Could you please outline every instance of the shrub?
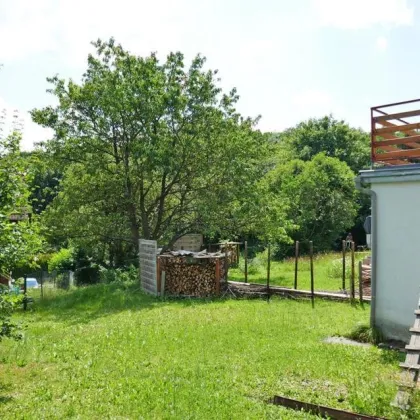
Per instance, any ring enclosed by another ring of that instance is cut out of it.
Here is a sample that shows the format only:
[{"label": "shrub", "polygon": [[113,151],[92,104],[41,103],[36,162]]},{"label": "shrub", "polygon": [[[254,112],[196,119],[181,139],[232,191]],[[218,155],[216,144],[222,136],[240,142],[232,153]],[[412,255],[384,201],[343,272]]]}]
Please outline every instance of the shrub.
[{"label": "shrub", "polygon": [[119,268],[115,269],[109,269],[101,267],[99,271],[100,281],[104,283],[132,283],[137,282],[139,277],[138,270],[135,266],[131,265],[128,268],[124,269]]},{"label": "shrub", "polygon": [[49,271],[57,271],[58,273],[62,273],[70,270],[74,270],[75,261],[74,254],[74,248],[62,248],[52,256],[48,262],[48,267]]},{"label": "shrub", "polygon": [[21,329],[19,325],[11,321],[11,316],[16,306],[22,303],[23,295],[11,295],[8,289],[7,291],[3,287],[0,291],[0,342],[4,338],[10,338],[18,340],[22,338]]}]

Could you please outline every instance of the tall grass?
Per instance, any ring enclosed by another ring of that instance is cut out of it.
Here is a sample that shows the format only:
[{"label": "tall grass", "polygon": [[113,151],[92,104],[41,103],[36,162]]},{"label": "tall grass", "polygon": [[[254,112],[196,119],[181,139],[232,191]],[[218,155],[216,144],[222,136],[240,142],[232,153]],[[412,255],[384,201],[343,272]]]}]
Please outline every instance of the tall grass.
[{"label": "tall grass", "polygon": [[[342,258],[340,253],[327,253],[314,255],[314,278],[315,290],[324,291],[338,291],[342,290]],[[280,261],[271,261],[270,276],[270,284],[286,287],[293,287],[294,281],[295,262],[294,258],[290,258]],[[248,281],[258,283],[266,283],[267,277],[267,249],[263,252],[258,254],[248,262]],[[302,290],[306,290],[310,289],[310,262],[309,257],[305,256],[299,258],[298,265],[298,288]],[[230,269],[229,274],[229,279],[236,281],[244,281],[245,266],[243,257],[241,257],[239,267]],[[358,269],[358,262],[370,254],[366,252],[357,252],[355,255],[355,280],[357,283]],[[351,258],[347,255],[346,262],[346,289],[350,287],[351,265]]]}]

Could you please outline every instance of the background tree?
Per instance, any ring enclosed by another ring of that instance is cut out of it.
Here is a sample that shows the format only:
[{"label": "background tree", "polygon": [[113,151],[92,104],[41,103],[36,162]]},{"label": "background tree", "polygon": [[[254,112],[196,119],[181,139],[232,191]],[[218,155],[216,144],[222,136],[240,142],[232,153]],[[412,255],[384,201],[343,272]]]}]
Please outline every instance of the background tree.
[{"label": "background tree", "polygon": [[267,175],[267,181],[272,191],[278,194],[288,205],[288,217],[297,228],[290,233],[293,239],[305,242],[312,240],[318,251],[330,249],[334,243],[345,230],[353,226],[358,207],[356,200],[357,193],[355,189],[353,173],[346,164],[335,158],[328,157],[321,153],[314,157],[311,161],[305,162],[301,160],[296,160],[280,165]]},{"label": "background tree", "polygon": [[[42,238],[40,234],[40,227],[36,217],[30,217],[31,213],[29,202],[29,198],[30,192],[28,182],[30,175],[20,152],[20,134],[15,132],[3,139],[0,138],[0,270],[6,273],[10,273],[15,266],[33,260],[34,255],[42,249]],[[21,216],[28,216],[16,223],[11,223],[10,218],[11,213]]]},{"label": "background tree", "polygon": [[295,158],[306,161],[310,160],[319,153],[323,153],[327,156],[331,157],[335,157],[344,162],[356,173],[360,170],[369,167],[370,163],[370,141],[368,133],[360,129],[352,128],[343,121],[336,120],[331,116],[326,116],[319,119],[310,119],[296,125],[296,126],[276,135],[277,141],[279,144],[279,150],[288,158]]},{"label": "background tree", "polygon": [[[55,131],[54,139],[46,143],[46,150],[62,163],[64,178],[59,195],[53,206],[69,220],[69,228],[73,229],[77,223],[83,224],[84,234],[95,240],[111,237],[109,230],[136,245],[140,236],[170,244],[183,234],[196,231],[214,235],[221,231],[229,231],[232,220],[245,215],[237,210],[237,204],[245,201],[251,188],[267,169],[268,143],[264,135],[253,129],[256,121],[238,114],[235,108],[238,97],[235,89],[225,95],[218,86],[217,71],[204,70],[205,59],[198,55],[186,69],[182,53],[171,53],[164,63],[160,63],[154,54],[145,58],[134,56],[112,41],[104,42],[99,40],[95,44],[97,51],[96,56],[89,56],[87,70],[80,85],[56,77],[48,80],[53,84],[52,93],[58,98],[59,106],[32,111],[33,120]],[[279,227],[284,222],[277,220]]]}]

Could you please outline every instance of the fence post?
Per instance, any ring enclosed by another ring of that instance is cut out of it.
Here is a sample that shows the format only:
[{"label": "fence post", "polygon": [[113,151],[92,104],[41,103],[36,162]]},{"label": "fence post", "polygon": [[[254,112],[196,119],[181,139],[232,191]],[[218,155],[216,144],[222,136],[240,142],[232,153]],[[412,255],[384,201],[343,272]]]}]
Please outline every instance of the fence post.
[{"label": "fence post", "polygon": [[351,299],[353,300],[355,297],[355,245],[354,241],[352,241],[351,246]]},{"label": "fence post", "polygon": [[311,284],[311,295],[312,307],[314,307],[314,279],[313,260],[313,241],[311,241],[309,242],[310,248],[310,266]]},{"label": "fence post", "polygon": [[249,282],[248,281],[248,248],[247,241],[245,241],[244,246],[244,260],[245,278],[245,283]]},{"label": "fence post", "polygon": [[23,303],[23,307],[26,312],[27,308],[27,276],[25,273],[24,278],[24,294]]},{"label": "fence post", "polygon": [[268,252],[267,271],[267,301],[269,301],[270,297],[270,266],[271,250],[271,246],[269,242],[268,244]]},{"label": "fence post", "polygon": [[215,270],[216,288],[216,294],[219,295],[220,295],[220,259],[218,258],[216,258]]},{"label": "fence post", "polygon": [[363,274],[362,261],[359,261],[359,297],[360,303],[363,307]]},{"label": "fence post", "polygon": [[41,299],[43,299],[43,271],[41,268],[41,275],[40,279],[41,287]]},{"label": "fence post", "polygon": [[239,268],[240,256],[240,244],[237,244],[236,253],[236,263]]},{"label": "fence post", "polygon": [[164,271],[162,271],[161,274],[161,297],[164,297],[165,291],[166,276],[166,272]]},{"label": "fence post", "polygon": [[344,239],[342,242],[342,290],[345,291],[346,286],[345,282],[346,284],[346,242]]},{"label": "fence post", "polygon": [[228,247],[226,243],[225,252],[225,274],[226,286],[228,281],[228,276],[229,260]]},{"label": "fence post", "polygon": [[294,283],[294,287],[295,291],[297,289],[298,279],[298,266],[299,248],[299,241],[296,241],[295,244],[295,270]]}]

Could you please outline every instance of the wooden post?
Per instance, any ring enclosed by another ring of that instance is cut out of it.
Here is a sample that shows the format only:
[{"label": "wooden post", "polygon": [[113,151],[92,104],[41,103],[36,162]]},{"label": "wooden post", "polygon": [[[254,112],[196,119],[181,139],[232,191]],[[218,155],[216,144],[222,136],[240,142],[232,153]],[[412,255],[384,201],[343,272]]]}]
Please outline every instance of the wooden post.
[{"label": "wooden post", "polygon": [[161,291],[161,277],[160,264],[160,260],[158,256],[156,259],[156,274],[157,280],[156,278],[157,286],[157,295],[160,295]]},{"label": "wooden post", "polygon": [[27,276],[25,273],[24,278],[24,294],[23,303],[23,307],[26,312],[27,308]]},{"label": "wooden post", "polygon": [[294,287],[295,291],[297,289],[298,273],[298,266],[299,248],[299,241],[296,241],[295,244],[295,270],[294,283]]},{"label": "wooden post", "polygon": [[346,287],[346,242],[344,239],[342,242],[342,290],[344,291]]},{"label": "wooden post", "polygon": [[350,289],[351,294],[351,299],[353,300],[355,297],[355,245],[354,241],[352,241],[351,246],[351,290]]},{"label": "wooden post", "polygon": [[309,242],[310,248],[310,266],[311,284],[311,295],[312,307],[314,307],[314,279],[313,260],[313,241],[311,241]]},{"label": "wooden post", "polygon": [[165,292],[166,273],[165,271],[162,271],[161,276],[161,297],[163,297]]},{"label": "wooden post", "polygon": [[43,271],[41,268],[41,275],[40,279],[41,287],[41,299],[43,299]]},{"label": "wooden post", "polygon": [[215,272],[216,286],[216,294],[219,295],[220,295],[220,259],[218,258],[216,258]]},{"label": "wooden post", "polygon": [[240,246],[241,245],[237,244],[236,255],[236,263],[239,267],[240,255]]},{"label": "wooden post", "polygon": [[268,250],[267,248],[268,253],[267,270],[267,300],[271,299],[270,298],[270,266],[271,250],[271,246],[269,242],[268,246]]},{"label": "wooden post", "polygon": [[248,250],[247,241],[245,241],[244,248],[244,260],[245,278],[245,283],[249,282],[248,281]]},{"label": "wooden post", "polygon": [[359,261],[359,300],[361,305],[363,306],[363,276],[362,261]]},{"label": "wooden post", "polygon": [[229,259],[228,248],[226,244],[225,251],[225,278],[226,284],[228,281],[228,277]]}]

